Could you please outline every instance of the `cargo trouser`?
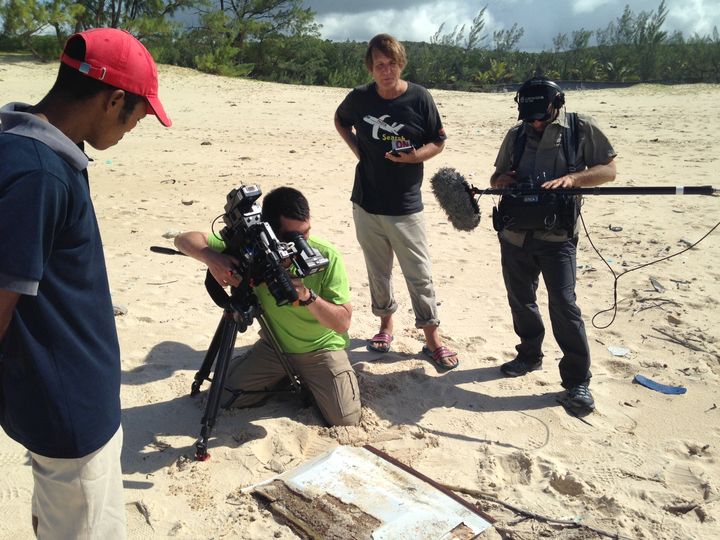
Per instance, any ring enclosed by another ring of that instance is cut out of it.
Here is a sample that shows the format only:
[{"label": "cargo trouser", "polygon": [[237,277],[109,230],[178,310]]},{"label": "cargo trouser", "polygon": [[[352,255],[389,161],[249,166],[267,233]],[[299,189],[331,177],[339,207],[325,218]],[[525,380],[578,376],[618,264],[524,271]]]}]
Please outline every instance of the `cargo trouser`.
[{"label": "cargo trouser", "polygon": [[[320,350],[301,354],[286,354],[291,368],[312,395],[325,420],[331,425],[357,425],[360,419],[361,407],[357,378],[345,350]],[[286,378],[287,374],[271,345],[265,339],[260,339],[249,352],[232,359],[229,366],[224,390],[220,403],[224,405],[233,396],[227,389],[249,391],[273,390]],[[257,404],[269,396],[265,394],[241,394],[232,402],[231,407],[245,407]]]}]

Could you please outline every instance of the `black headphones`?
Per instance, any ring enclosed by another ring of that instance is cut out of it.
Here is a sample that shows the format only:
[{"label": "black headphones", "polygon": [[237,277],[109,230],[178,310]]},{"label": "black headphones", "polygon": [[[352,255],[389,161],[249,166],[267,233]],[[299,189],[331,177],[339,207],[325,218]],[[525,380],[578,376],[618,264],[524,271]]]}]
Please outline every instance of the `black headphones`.
[{"label": "black headphones", "polygon": [[528,91],[531,87],[544,86],[552,89],[557,92],[552,102],[552,107],[555,109],[560,109],[565,103],[565,95],[562,89],[554,82],[544,77],[533,77],[522,84],[520,88],[517,91],[514,99],[516,103],[519,103],[519,98],[524,92]]}]

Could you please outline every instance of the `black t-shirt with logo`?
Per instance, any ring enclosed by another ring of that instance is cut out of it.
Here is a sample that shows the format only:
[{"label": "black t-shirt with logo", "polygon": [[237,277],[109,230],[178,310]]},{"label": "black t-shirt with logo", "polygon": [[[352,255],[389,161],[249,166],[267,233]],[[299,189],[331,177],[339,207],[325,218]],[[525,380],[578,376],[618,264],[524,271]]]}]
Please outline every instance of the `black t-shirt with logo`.
[{"label": "black t-shirt with logo", "polygon": [[439,113],[429,92],[421,86],[408,82],[408,88],[401,96],[389,100],[379,97],[374,82],[356,88],[350,92],[337,109],[337,114],[341,125],[354,127],[357,136],[360,156],[357,166],[351,200],[369,213],[385,215],[407,215],[421,211],[423,207],[420,190],[423,178],[423,164],[400,164],[385,158],[385,153],[411,147],[418,148],[428,143],[442,141],[446,138]]}]

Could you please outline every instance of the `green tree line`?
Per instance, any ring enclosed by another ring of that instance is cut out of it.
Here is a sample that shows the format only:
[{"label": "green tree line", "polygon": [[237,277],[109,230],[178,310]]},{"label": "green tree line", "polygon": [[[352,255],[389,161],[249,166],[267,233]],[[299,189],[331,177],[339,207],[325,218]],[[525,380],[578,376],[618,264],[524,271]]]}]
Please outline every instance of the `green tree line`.
[{"label": "green tree line", "polygon": [[[43,60],[57,60],[64,41],[74,32],[101,26],[125,28],[142,40],[159,62],[192,68],[211,73],[288,83],[352,87],[370,80],[362,61],[366,45],[362,42],[335,42],[321,39],[314,12],[299,0],[0,0],[0,51],[26,51]],[[720,82],[720,37],[716,26],[711,35],[685,37],[680,31],[670,34],[663,29],[668,10],[663,0],[655,10],[634,13],[629,6],[605,27],[592,30],[583,28],[554,36],[552,49],[539,52],[520,51],[517,46],[525,30],[517,25],[487,33],[484,7],[468,25],[446,30],[444,22],[426,42],[405,42],[409,60],[404,76],[426,87],[469,90],[484,89],[520,82],[538,72],[558,80],[592,81],[614,83],[651,82]],[[179,22],[190,18],[192,23]]]}]

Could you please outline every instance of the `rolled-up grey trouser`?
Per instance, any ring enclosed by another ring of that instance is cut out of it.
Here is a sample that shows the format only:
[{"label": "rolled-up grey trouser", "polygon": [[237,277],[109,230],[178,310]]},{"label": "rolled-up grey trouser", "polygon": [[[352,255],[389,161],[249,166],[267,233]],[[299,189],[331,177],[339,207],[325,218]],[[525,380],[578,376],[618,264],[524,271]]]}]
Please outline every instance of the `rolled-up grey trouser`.
[{"label": "rolled-up grey trouser", "polygon": [[[301,381],[311,392],[317,405],[326,421],[331,425],[357,425],[360,419],[361,407],[357,378],[345,350],[320,350],[301,354],[286,354],[291,367]],[[232,359],[229,366],[225,385],[226,389],[250,391],[273,390],[288,375],[274,350],[266,340],[260,339],[248,353]],[[258,403],[267,398],[267,394],[241,394],[232,402],[231,407],[247,407]],[[231,393],[225,389],[219,403],[224,404],[231,398]]]},{"label": "rolled-up grey trouser", "polygon": [[422,212],[400,216],[391,216],[371,214],[356,205],[352,205],[357,239],[363,251],[368,275],[373,314],[379,317],[393,314],[398,308],[393,295],[392,278],[393,257],[396,256],[408,288],[415,317],[415,327],[420,328],[431,326],[438,326],[440,322],[437,316],[437,308],[431,269],[431,264]]}]

